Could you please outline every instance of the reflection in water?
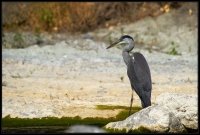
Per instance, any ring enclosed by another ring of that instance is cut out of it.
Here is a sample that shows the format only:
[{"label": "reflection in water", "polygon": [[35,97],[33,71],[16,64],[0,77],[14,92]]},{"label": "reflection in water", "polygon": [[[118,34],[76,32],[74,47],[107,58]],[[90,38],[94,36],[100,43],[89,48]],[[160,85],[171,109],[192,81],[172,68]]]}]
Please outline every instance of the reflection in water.
[{"label": "reflection in water", "polygon": [[30,134],[37,133],[64,133],[64,131],[68,128],[65,126],[43,126],[41,127],[27,127],[13,128],[14,127],[10,128],[6,127],[2,127],[2,133],[6,134],[10,133],[8,134],[17,133],[25,133],[29,134],[30,132]]}]

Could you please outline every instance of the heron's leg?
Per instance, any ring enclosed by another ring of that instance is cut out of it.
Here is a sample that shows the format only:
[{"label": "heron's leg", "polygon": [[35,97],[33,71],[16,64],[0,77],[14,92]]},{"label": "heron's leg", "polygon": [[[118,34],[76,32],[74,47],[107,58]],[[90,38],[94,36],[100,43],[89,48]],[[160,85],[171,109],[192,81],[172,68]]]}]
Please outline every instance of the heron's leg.
[{"label": "heron's leg", "polygon": [[132,107],[133,97],[133,90],[132,93],[130,104],[129,115],[130,117]]}]

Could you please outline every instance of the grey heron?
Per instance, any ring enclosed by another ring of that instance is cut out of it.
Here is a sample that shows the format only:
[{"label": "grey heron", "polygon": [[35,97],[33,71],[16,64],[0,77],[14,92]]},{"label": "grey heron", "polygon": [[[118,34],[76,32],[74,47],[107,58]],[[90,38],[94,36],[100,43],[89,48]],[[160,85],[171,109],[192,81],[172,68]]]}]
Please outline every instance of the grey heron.
[{"label": "grey heron", "polygon": [[[152,86],[151,75],[149,67],[147,62],[145,58],[141,53],[137,52],[131,53],[135,45],[134,44],[134,40],[131,36],[127,35],[123,35],[120,39],[113,43],[108,47],[106,48],[108,49],[118,44],[123,45],[123,49],[122,53],[123,59],[127,67],[127,74],[129,78],[131,85],[132,90],[133,90],[135,90],[141,101],[142,107],[144,108],[150,106],[151,106],[151,96]],[[130,104],[129,114],[130,116],[132,106],[133,98],[133,91],[132,92],[132,94]]]}]

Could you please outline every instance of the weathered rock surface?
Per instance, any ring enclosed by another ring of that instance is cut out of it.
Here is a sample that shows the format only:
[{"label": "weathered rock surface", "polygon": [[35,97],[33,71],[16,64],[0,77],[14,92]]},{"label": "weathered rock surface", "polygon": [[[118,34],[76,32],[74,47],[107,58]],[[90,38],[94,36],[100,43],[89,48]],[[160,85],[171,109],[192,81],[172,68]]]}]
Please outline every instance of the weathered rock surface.
[{"label": "weathered rock surface", "polygon": [[197,96],[195,95],[190,95],[182,94],[174,93],[176,94],[170,93],[163,93],[157,98],[156,103],[160,105],[174,113],[176,117],[180,119],[182,124],[187,128],[194,129],[198,129],[198,124],[197,107],[197,101],[198,103]]},{"label": "weathered rock surface", "polygon": [[126,129],[126,132],[130,132],[132,130],[133,132],[142,129],[140,128],[144,128],[152,132],[182,132],[185,130],[179,119],[177,119],[173,113],[171,113],[166,109],[161,106],[157,105],[153,106],[151,106],[140,111],[129,117],[123,121],[115,122],[110,123],[106,125],[106,128],[111,129],[123,130]]},{"label": "weathered rock surface", "polygon": [[125,129],[126,131],[127,132],[141,130],[139,129],[144,128],[152,132],[168,132],[177,133],[184,132],[186,131],[185,127],[191,129],[197,129],[197,98],[196,96],[180,94],[174,94],[164,93],[166,94],[161,94],[157,99],[157,103],[154,105],[146,108],[132,115],[126,119],[122,121],[116,122],[112,122],[104,126],[108,129],[116,130],[120,131]]},{"label": "weathered rock surface", "polygon": [[105,131],[104,130],[100,128],[95,126],[83,125],[75,125],[70,127],[64,132],[67,133],[105,133]]}]

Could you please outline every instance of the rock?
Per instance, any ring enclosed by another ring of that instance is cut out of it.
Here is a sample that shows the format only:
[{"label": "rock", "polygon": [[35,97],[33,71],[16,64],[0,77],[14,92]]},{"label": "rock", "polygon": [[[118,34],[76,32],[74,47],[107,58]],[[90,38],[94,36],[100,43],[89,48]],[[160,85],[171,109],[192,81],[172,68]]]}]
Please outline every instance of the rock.
[{"label": "rock", "polygon": [[171,113],[166,109],[159,105],[155,105],[146,108],[132,115],[126,119],[122,121],[116,122],[112,122],[106,125],[105,128],[113,130],[123,131],[125,128],[126,132],[144,132],[140,130],[144,130],[150,132],[171,132],[175,133],[180,132],[184,132],[185,130],[184,126],[181,123],[175,116],[173,113]]},{"label": "rock", "polygon": [[198,129],[198,125],[197,108],[197,96],[195,95],[190,95],[174,93],[162,93],[164,94],[159,95],[156,101],[156,104],[158,104],[169,110],[174,113],[176,117],[180,119],[181,123],[187,128],[194,129]]},{"label": "rock", "polygon": [[142,129],[149,132],[163,132],[180,133],[184,132],[187,130],[196,130],[198,129],[197,122],[198,122],[197,117],[197,96],[193,95],[180,94],[168,93],[164,93],[157,97],[156,103],[155,105],[145,108],[134,114],[122,121],[114,122],[112,122],[106,125],[105,128],[113,130],[117,130],[119,131],[126,130],[126,132],[144,132],[140,130]]},{"label": "rock", "polygon": [[40,45],[38,46],[47,45],[52,45],[56,43],[56,39],[52,39],[52,36],[44,33],[38,34],[36,34],[28,32],[22,32],[18,33],[12,32],[5,32],[3,38],[2,37],[3,44],[2,44],[4,48],[24,48],[29,47],[33,45]]},{"label": "rock", "polygon": [[70,128],[64,131],[66,133],[107,133],[102,129],[100,128],[95,126],[83,125],[75,125],[70,127],[68,127]]},{"label": "rock", "polygon": [[2,86],[7,86],[7,82],[5,81],[3,81],[2,84]]}]

